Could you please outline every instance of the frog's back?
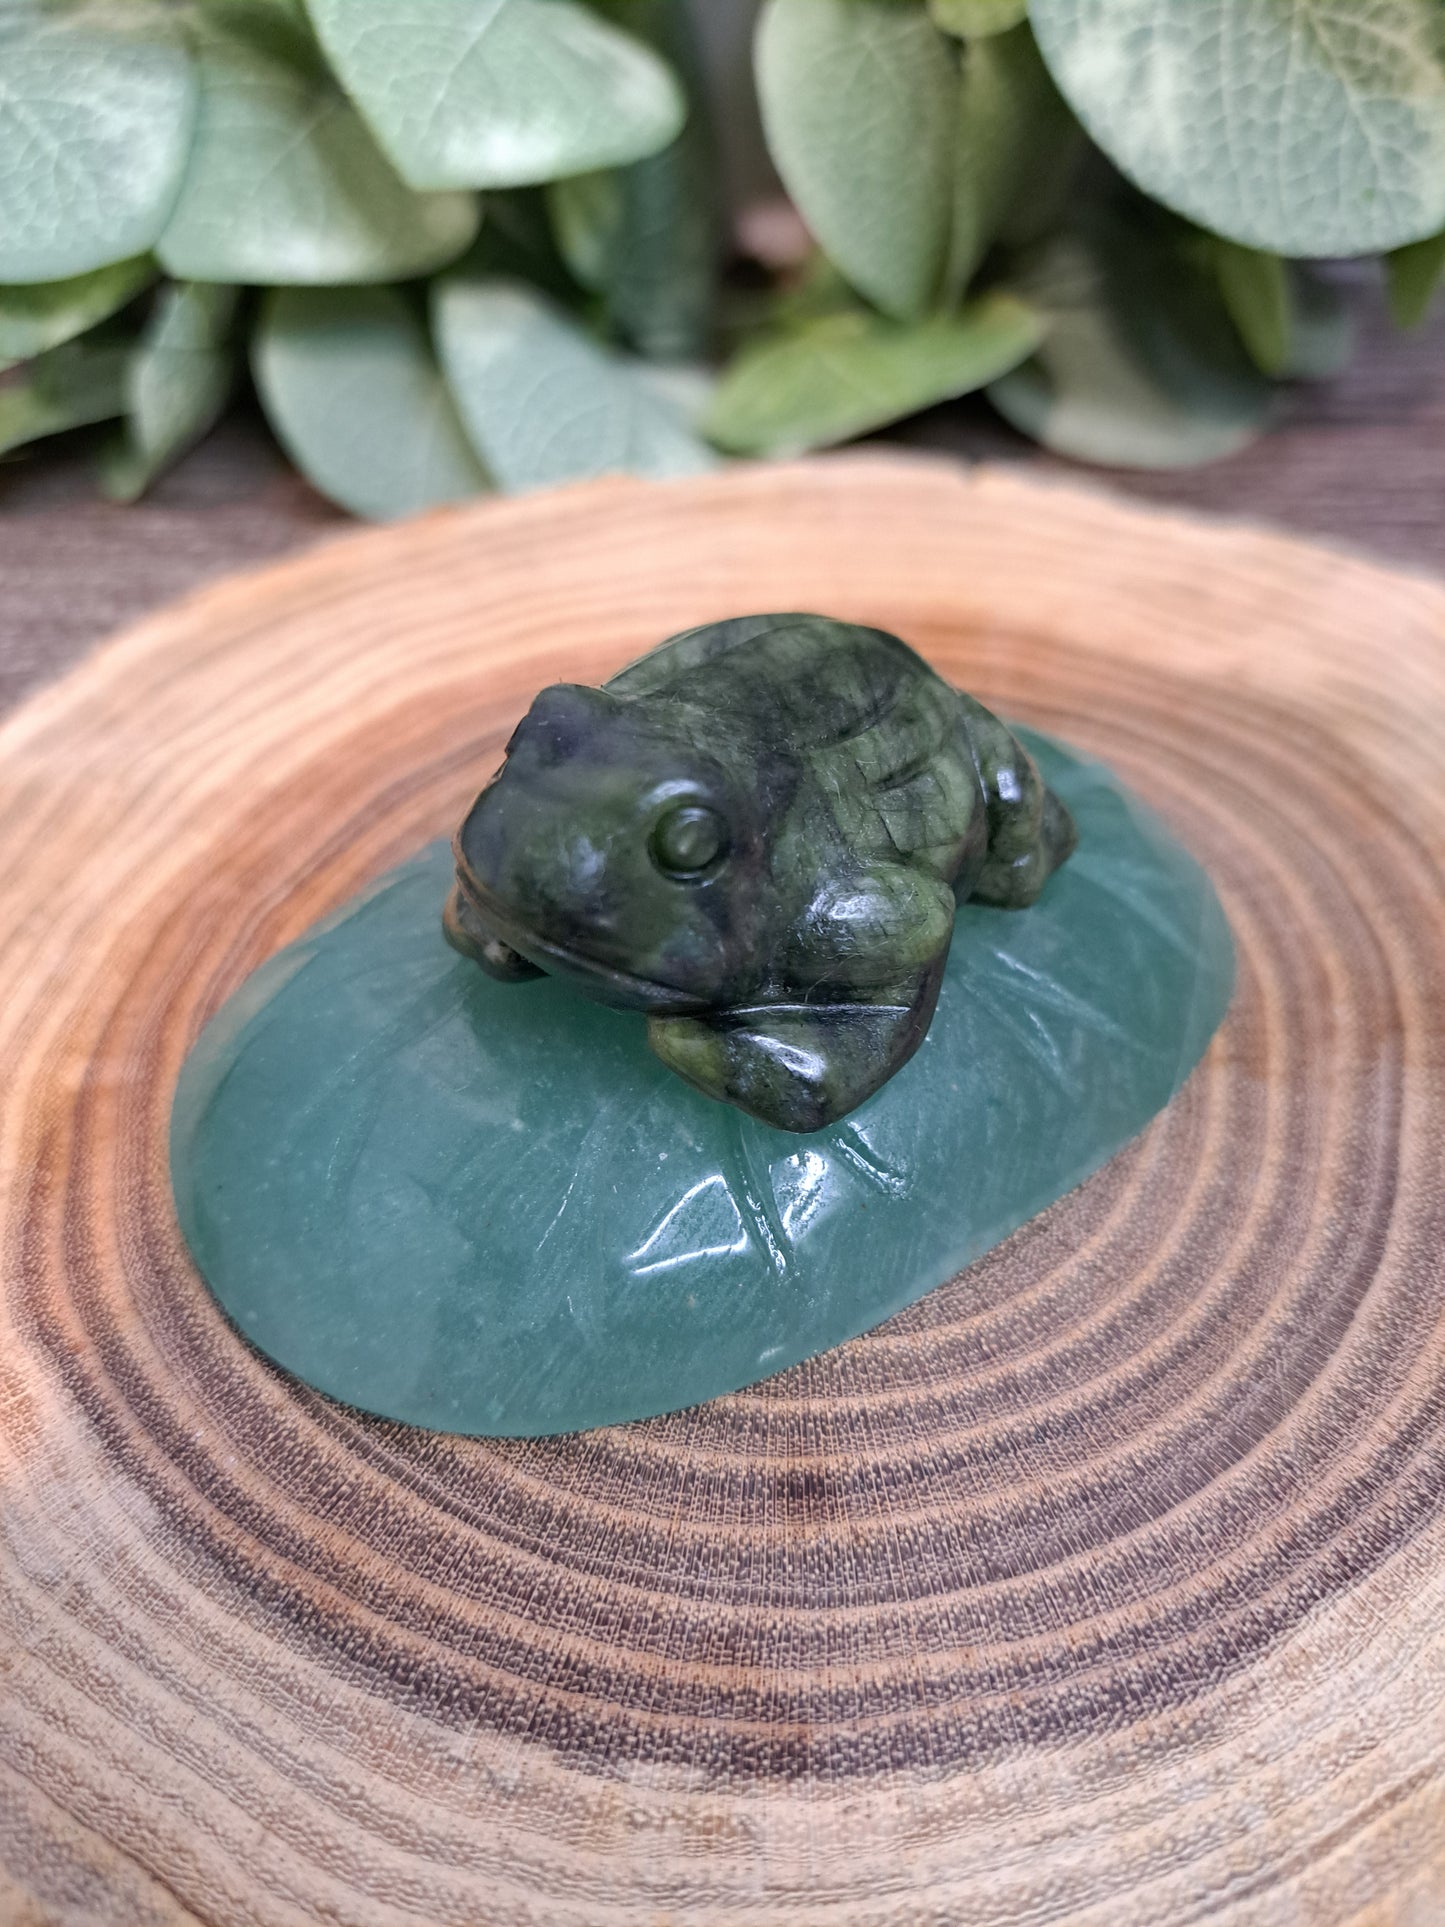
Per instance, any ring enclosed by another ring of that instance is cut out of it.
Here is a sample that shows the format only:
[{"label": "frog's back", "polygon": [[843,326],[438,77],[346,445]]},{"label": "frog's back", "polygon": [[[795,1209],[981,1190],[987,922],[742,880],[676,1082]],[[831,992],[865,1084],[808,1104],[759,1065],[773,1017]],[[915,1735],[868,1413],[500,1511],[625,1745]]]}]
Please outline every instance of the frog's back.
[{"label": "frog's back", "polygon": [[796,779],[780,840],[805,839],[817,852],[829,847],[855,864],[902,863],[950,878],[981,829],[982,787],[960,698],[907,644],[882,631],[800,613],[737,618],[684,633],[622,673],[607,686],[616,694],[664,703],[707,722],[714,742],[741,756],[786,756],[794,765]]}]

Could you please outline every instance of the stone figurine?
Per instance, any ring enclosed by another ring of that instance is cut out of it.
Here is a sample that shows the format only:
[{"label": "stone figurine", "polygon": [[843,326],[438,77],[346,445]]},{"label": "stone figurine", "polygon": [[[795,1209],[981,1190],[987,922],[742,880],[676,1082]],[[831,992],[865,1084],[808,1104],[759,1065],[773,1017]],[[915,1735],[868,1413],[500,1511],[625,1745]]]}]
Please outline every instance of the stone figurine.
[{"label": "stone figurine", "polygon": [[443,915],[447,940],[496,978],[516,980],[552,973],[600,1002],[646,1013],[652,1051],[695,1088],[785,1131],[812,1132],[846,1115],[892,1076],[919,1047],[935,1011],[959,902],[1025,909],[1075,846],[1075,824],[1014,735],[981,704],[947,684],[897,636],[815,615],[770,613],[708,624],[668,640],[599,689],[561,683],[542,690],[512,736],[501,769],[472,805],[455,842],[456,882]]}]

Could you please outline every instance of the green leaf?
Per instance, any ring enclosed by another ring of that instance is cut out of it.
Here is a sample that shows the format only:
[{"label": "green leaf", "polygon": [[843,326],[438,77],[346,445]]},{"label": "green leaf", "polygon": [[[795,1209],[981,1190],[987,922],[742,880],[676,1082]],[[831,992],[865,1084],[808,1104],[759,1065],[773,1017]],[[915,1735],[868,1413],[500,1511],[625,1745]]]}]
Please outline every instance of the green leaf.
[{"label": "green leaf", "polygon": [[1014,242],[1030,237],[1052,218],[1082,142],[1078,126],[1056,89],[1026,25],[969,45],[963,67],[949,262],[945,279],[948,298],[960,295],[989,247],[1000,237]]},{"label": "green leaf", "polygon": [[1210,237],[1215,270],[1226,307],[1254,364],[1267,374],[1277,376],[1287,369],[1293,330],[1289,268],[1280,257],[1216,237]]},{"label": "green leaf", "polygon": [[603,295],[607,323],[645,356],[668,359],[701,355],[710,347],[722,244],[722,222],[718,196],[718,161],[704,105],[699,57],[682,0],[628,0],[624,16],[669,58],[688,83],[690,110],[684,131],[665,149],[628,167],[575,176],[553,183],[548,198],[558,242],[579,282]]},{"label": "green leaf", "polygon": [[128,360],[125,388],[126,429],[102,458],[101,477],[104,488],[114,499],[136,500],[152,481],[206,433],[223,411],[235,374],[230,338],[237,304],[237,290],[219,284],[173,284],[163,289],[145,329]]},{"label": "green leaf", "polygon": [[485,201],[485,217],[478,237],[466,254],[451,266],[452,273],[525,280],[569,306],[579,301],[579,285],[558,247],[544,189],[526,188],[489,193]]},{"label": "green leaf", "polygon": [[627,169],[575,177],[552,184],[548,197],[559,246],[577,280],[603,296],[606,317],[611,326],[644,355],[664,359],[703,354],[711,341],[719,252],[719,226],[714,213],[711,170],[697,166],[680,141],[659,155]]},{"label": "green leaf", "polygon": [[1397,247],[1445,226],[1445,9],[1438,0],[1031,0],[1032,25],[1059,86],[1101,148],[1148,193],[1201,224],[1249,247],[1295,256],[1353,255]]},{"label": "green leaf", "polygon": [[1320,380],[1337,373],[1352,355],[1354,339],[1353,317],[1338,287],[1305,264],[1251,250],[1199,231],[1196,244],[1186,244],[1196,262],[1212,267],[1225,307],[1255,367],[1272,377]]},{"label": "green leaf", "polygon": [[311,16],[336,71],[405,179],[420,188],[514,186],[628,162],[665,146],[681,129],[685,111],[681,90],[665,63],[653,51],[570,0],[309,0]]},{"label": "green leaf", "polygon": [[195,144],[179,203],[157,249],[165,268],[180,279],[299,285],[375,281],[420,275],[457,257],[476,233],[480,213],[474,196],[459,194],[418,195],[398,178],[361,119],[332,80],[313,43],[278,10],[254,6],[218,8],[200,17],[196,31],[201,90]]},{"label": "green leaf", "polygon": [[1397,324],[1405,329],[1419,326],[1425,320],[1445,268],[1445,229],[1437,233],[1393,251],[1386,260],[1387,286],[1390,309]]},{"label": "green leaf", "polygon": [[920,7],[893,0],[768,0],[760,16],[756,45],[757,82],[770,149],[787,190],[821,246],[862,295],[897,318],[913,319],[927,308],[938,292],[949,236],[959,98],[958,52]]},{"label": "green leaf", "polygon": [[1355,336],[1354,318],[1340,288],[1315,270],[1299,263],[1290,263],[1291,340],[1284,374],[1292,378],[1318,381],[1334,376],[1347,364],[1353,352]]},{"label": "green leaf", "polygon": [[802,325],[835,314],[857,312],[858,300],[854,291],[822,252],[815,249],[804,263],[796,277],[772,291],[762,308],[769,328],[778,331]]},{"label": "green leaf", "polygon": [[976,390],[1019,364],[1037,348],[1043,332],[1039,315],[1013,296],[994,293],[966,306],[960,313],[903,325],[861,311],[829,317],[744,351],[726,372],[705,425],[715,441],[733,452],[751,454],[793,454],[839,442],[939,402]]},{"label": "green leaf", "polygon": [[532,289],[502,280],[450,275],[434,285],[434,316],[442,365],[472,442],[501,487],[515,492],[616,471],[666,477],[697,472],[714,465],[710,450],[688,427],[680,410],[640,375],[637,366],[603,348]]},{"label": "green leaf", "polygon": [[571,273],[584,288],[603,293],[618,252],[625,214],[622,170],[608,170],[575,176],[552,183],[547,190],[547,204],[557,243]]},{"label": "green leaf", "polygon": [[277,290],[266,298],[253,342],[251,366],[270,424],[296,464],[322,493],[357,515],[388,520],[485,491],[489,480],[472,452],[440,374],[422,318],[413,305],[397,290],[362,287],[319,290]]},{"label": "green leaf", "polygon": [[0,454],[49,435],[112,418],[123,412],[127,350],[124,343],[91,335],[67,342],[30,361],[23,370],[0,386]]},{"label": "green leaf", "polygon": [[188,151],[195,109],[195,80],[169,13],[138,2],[123,10],[75,6],[62,10],[12,2],[0,16],[0,283],[65,280],[144,252],[154,244],[174,203]]},{"label": "green leaf", "polygon": [[987,37],[1012,29],[1025,19],[1028,11],[1028,0],[928,0],[929,11],[936,25],[944,31],[955,36],[970,39]]},{"label": "green leaf", "polygon": [[718,385],[717,377],[711,368],[704,364],[689,362],[670,362],[637,360],[628,364],[632,379],[660,400],[675,418],[700,436],[706,434],[703,425]]},{"label": "green leaf", "polygon": [[1057,452],[1084,461],[1145,468],[1183,467],[1221,458],[1248,444],[1265,426],[1275,390],[1247,361],[1211,278],[1177,241],[1170,245],[1110,223],[1091,233],[1087,228],[1057,237],[1027,280],[1026,290],[1048,314],[1048,332],[1036,357],[989,387],[990,398],[1013,425]]},{"label": "green leaf", "polygon": [[155,277],[154,263],[144,255],[59,281],[0,287],[0,370],[31,358],[82,333],[123,307]]}]

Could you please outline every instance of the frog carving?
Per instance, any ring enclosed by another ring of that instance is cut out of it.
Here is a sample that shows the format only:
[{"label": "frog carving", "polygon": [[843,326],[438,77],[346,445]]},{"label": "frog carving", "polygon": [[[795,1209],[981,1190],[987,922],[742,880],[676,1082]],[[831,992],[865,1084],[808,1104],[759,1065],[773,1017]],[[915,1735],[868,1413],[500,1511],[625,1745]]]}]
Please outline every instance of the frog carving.
[{"label": "frog carving", "polygon": [[442,920],[448,941],[494,976],[510,981],[555,974],[597,1000],[645,1013],[651,1050],[690,1085],[784,1131],[816,1131],[850,1112],[905,1064],[928,1032],[961,901],[1025,910],[1076,844],[1074,823],[1009,728],[978,702],[947,684],[896,635],[815,615],[770,613],[718,622],[674,636],[598,689],[562,684],[542,690],[512,736],[500,771],[476,799],[455,840],[456,880]]}]

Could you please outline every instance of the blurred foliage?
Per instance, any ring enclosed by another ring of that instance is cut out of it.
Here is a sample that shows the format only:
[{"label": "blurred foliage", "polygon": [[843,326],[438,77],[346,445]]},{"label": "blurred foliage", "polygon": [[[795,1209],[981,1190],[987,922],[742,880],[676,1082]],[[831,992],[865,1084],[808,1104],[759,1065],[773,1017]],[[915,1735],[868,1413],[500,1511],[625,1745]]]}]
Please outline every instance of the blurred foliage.
[{"label": "blurred foliage", "polygon": [[[980,390],[1021,431],[1078,460],[1168,467],[1225,456],[1268,427],[1288,381],[1324,377],[1349,355],[1349,321],[1310,258],[1382,253],[1394,317],[1417,326],[1445,273],[1445,8],[1433,0],[926,0],[0,0],[0,451],[99,423],[101,485],[131,500],[210,428],[247,370],[281,444],[319,489],[358,514],[386,518],[485,491],[530,489],[620,469],[665,477],[705,469],[725,454],[780,455],[831,445],[946,399]],[[812,243],[728,260],[727,231],[757,228],[727,208],[714,133],[726,118],[732,179],[780,177]],[[709,75],[696,27],[717,56],[720,11],[756,17],[754,70],[764,152],[739,160],[736,74]]]}]

